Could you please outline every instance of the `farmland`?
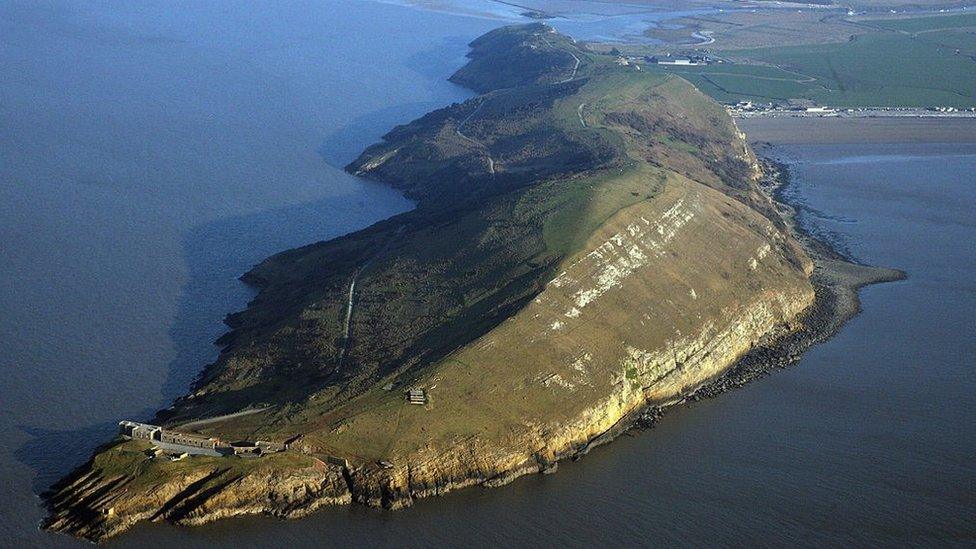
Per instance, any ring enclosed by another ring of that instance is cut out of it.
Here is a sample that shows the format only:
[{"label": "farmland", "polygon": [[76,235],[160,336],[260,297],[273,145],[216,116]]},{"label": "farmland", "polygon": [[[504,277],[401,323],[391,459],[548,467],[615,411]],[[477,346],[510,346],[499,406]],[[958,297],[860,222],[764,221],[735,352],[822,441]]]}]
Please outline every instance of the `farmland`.
[{"label": "farmland", "polygon": [[717,49],[716,54],[733,62],[697,67],[651,67],[651,69],[679,74],[716,99],[725,102],[744,100],[782,102],[792,99],[805,99],[820,104],[841,107],[871,106],[912,107],[947,106],[966,108],[976,106],[976,16],[967,14],[955,16],[859,21],[863,27],[877,29],[854,36],[843,42],[727,50]]}]

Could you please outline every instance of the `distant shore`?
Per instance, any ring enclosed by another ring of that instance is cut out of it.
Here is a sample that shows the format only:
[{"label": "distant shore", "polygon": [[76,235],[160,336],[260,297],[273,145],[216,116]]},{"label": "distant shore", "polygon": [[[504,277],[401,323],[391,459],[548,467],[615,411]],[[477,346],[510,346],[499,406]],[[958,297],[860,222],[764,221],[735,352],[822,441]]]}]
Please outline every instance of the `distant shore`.
[{"label": "distant shore", "polygon": [[976,118],[972,117],[807,117],[766,117],[740,118],[735,121],[750,143],[797,144],[891,143],[976,143]]}]

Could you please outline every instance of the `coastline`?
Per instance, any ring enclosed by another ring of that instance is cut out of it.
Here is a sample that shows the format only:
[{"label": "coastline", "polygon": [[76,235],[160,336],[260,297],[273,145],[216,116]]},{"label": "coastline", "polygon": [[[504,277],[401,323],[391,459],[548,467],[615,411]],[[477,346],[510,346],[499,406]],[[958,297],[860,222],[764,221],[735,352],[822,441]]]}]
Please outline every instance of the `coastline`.
[{"label": "coastline", "polygon": [[[690,402],[713,398],[796,364],[810,347],[828,340],[838,333],[845,323],[861,312],[860,290],[866,286],[903,280],[908,276],[900,270],[862,264],[840,252],[833,244],[819,239],[801,226],[796,217],[796,210],[784,193],[793,181],[788,164],[774,160],[760,151],[757,155],[764,174],[759,183],[762,190],[775,204],[777,212],[813,262],[814,271],[810,279],[815,291],[815,301],[799,319],[800,329],[792,332],[776,331],[767,335],[766,341],[755,347],[718,376],[703,384],[683,398],[663,405],[650,405],[622,419],[614,429],[594,439],[571,458],[578,459],[595,447],[608,443],[632,429],[650,429],[664,417],[669,409]],[[552,468],[541,472],[548,473],[555,469],[555,463]]]},{"label": "coastline", "polygon": [[[490,477],[465,483],[447,482],[415,491],[404,499],[405,494],[390,492],[382,502],[368,500],[370,479],[346,467],[333,470],[330,482],[310,488],[311,477],[299,479],[282,487],[303,491],[303,498],[272,512],[262,503],[229,509],[217,508],[177,520],[179,524],[199,526],[231,516],[261,514],[293,519],[306,517],[322,506],[358,503],[395,509],[411,505],[413,501],[475,485],[492,488],[502,486],[528,474],[549,474],[557,471],[559,461],[566,459],[577,460],[594,448],[609,442],[633,429],[652,428],[672,407],[717,396],[796,363],[808,348],[833,336],[846,322],[860,311],[859,289],[867,285],[903,279],[905,275],[900,271],[857,264],[835,251],[828,242],[818,240],[804,231],[797,223],[793,208],[783,193],[790,183],[788,167],[759,156],[765,174],[761,182],[762,191],[772,198],[779,214],[814,262],[814,272],[811,277],[815,290],[815,300],[799,321],[801,328],[795,332],[781,326],[768,335],[760,343],[717,376],[676,400],[640,408],[620,419],[608,430],[591,438],[588,442],[570,452],[555,455],[550,459],[539,459],[520,468],[504,471]],[[89,538],[93,541],[100,541],[123,531],[139,520],[138,516],[131,522]],[[280,482],[281,478],[272,474],[265,480]],[[348,482],[350,489],[342,488]]]},{"label": "coastline", "polygon": [[816,294],[814,304],[805,312],[801,322],[803,328],[779,338],[767,346],[758,347],[743,357],[723,375],[692,394],[688,400],[698,400],[715,396],[797,362],[808,348],[833,337],[846,322],[861,312],[860,289],[870,285],[903,280],[908,276],[900,270],[862,264],[843,254],[831,243],[819,239],[803,228],[796,218],[795,208],[784,195],[792,180],[788,165],[758,154],[765,174],[760,184],[764,192],[772,198],[788,227],[814,263],[815,268],[811,278]]},{"label": "coastline", "polygon": [[[903,277],[902,272],[864,267],[846,261],[827,244],[801,237],[792,209],[779,192],[787,182],[785,170],[767,162],[766,179],[760,183],[757,178],[763,173],[745,141],[745,137],[729,118],[724,125],[695,126],[693,123],[686,130],[706,143],[722,144],[722,154],[730,155],[725,166],[746,168],[727,177],[741,184],[748,177],[749,190],[761,190],[771,201],[759,199],[759,191],[747,196],[737,193],[734,187],[709,189],[701,182],[676,178],[665,188],[670,193],[631,203],[641,193],[631,192],[626,206],[599,220],[599,230],[588,237],[594,247],[635,246],[641,258],[664,245],[673,246],[673,262],[666,264],[683,278],[690,275],[698,287],[720,287],[723,291],[700,300],[690,282],[683,310],[709,310],[704,306],[738,307],[743,299],[750,304],[730,317],[715,315],[718,322],[729,322],[729,327],[683,340],[653,355],[646,351],[621,361],[623,372],[610,371],[607,365],[615,363],[598,355],[593,365],[602,380],[610,379],[606,395],[595,389],[595,405],[583,402],[578,413],[557,425],[559,431],[537,432],[532,424],[519,432],[525,438],[521,446],[503,444],[493,446],[472,437],[467,443],[448,442],[456,456],[471,454],[471,462],[447,454],[426,455],[431,447],[428,420],[412,432],[397,432],[395,441],[404,441],[405,433],[423,442],[418,451],[405,444],[400,455],[390,455],[390,450],[375,450],[375,455],[362,453],[363,443],[374,439],[373,420],[385,429],[390,423],[383,414],[394,407],[376,407],[377,415],[347,414],[351,418],[318,435],[320,438],[305,436],[297,451],[263,458],[261,462],[212,462],[203,460],[168,467],[160,464],[151,474],[131,473],[131,466],[143,463],[133,448],[121,448],[116,456],[107,451],[102,464],[93,464],[91,476],[82,469],[48,498],[52,518],[45,526],[98,541],[122,531],[140,520],[168,520],[179,524],[200,525],[233,515],[266,514],[297,519],[326,504],[346,504],[352,502],[394,509],[409,506],[414,500],[474,485],[497,487],[529,473],[554,471],[558,460],[583,456],[592,448],[609,441],[633,426],[652,426],[664,409],[691,400],[713,396],[796,361],[810,345],[831,336],[849,318],[858,312],[857,289],[867,284]],[[592,252],[567,267],[571,275],[561,274],[559,283],[551,286],[549,300],[532,300],[544,312],[562,315],[558,324],[535,321],[543,315],[520,309],[522,325],[530,329],[498,328],[505,348],[521,349],[522,335],[536,333],[541,327],[547,335],[580,316],[580,310],[565,313],[559,299],[574,292],[595,293],[584,301],[575,301],[582,309],[604,292],[587,286],[592,269],[603,269]],[[386,162],[402,148],[390,139],[366,151],[359,166],[374,171],[378,179],[399,181],[401,186],[421,195],[425,188],[410,188],[409,183],[417,177],[426,182],[424,171],[412,170],[412,158],[419,158],[421,168],[430,160],[409,150],[400,153],[404,164]],[[347,253],[350,272],[333,271],[338,284],[342,284],[341,304],[349,317],[363,254],[384,235],[381,231],[400,231],[386,223],[381,228],[364,232],[359,246]],[[683,256],[676,251],[712,249],[717,237],[730,251],[729,258],[743,266],[736,274],[710,272],[716,263],[703,260],[704,255],[693,253]],[[463,383],[456,384],[452,400],[443,386],[437,394],[438,406],[424,413],[440,413],[444,417],[464,417],[449,407],[453,401],[470,407],[470,393]],[[774,235],[789,243],[780,262],[757,271],[760,260],[771,250],[763,235],[750,232],[756,226],[765,226],[765,235]],[[337,244],[324,243],[282,253],[280,266],[273,263],[262,271],[270,281],[276,273],[294,273],[290,257]],[[473,345],[465,347],[471,356],[451,362],[453,368],[461,368],[460,376],[479,360],[498,361],[498,349],[484,355],[477,354],[495,346]],[[665,300],[675,307],[672,294],[637,294],[638,289],[651,286],[650,269],[648,275],[628,282],[637,295],[644,295],[644,309],[657,307]],[[536,376],[532,388],[542,403],[583,401],[579,398],[554,397],[548,379],[556,379],[554,374],[542,381]],[[659,113],[641,111],[637,106],[621,104],[620,109],[632,108],[632,118],[608,118],[613,123],[633,123],[637,129],[648,120],[658,120]],[[482,175],[482,151],[463,150],[462,159],[472,159],[461,167],[476,166],[473,181]],[[651,231],[645,240],[636,219],[649,226],[646,216],[657,221],[657,234],[668,236],[659,242]],[[683,94],[691,86],[680,81],[659,93]],[[633,322],[641,309],[629,310],[621,305],[605,305],[608,310],[625,312]],[[815,262],[793,255],[799,246],[783,236],[794,236]],[[638,87],[647,85],[642,79],[627,73],[618,77]],[[351,465],[341,448],[354,449],[359,459]],[[523,409],[514,421],[524,424],[534,409]],[[242,376],[231,370],[226,381],[232,388]],[[242,423],[261,421],[249,416],[226,416]],[[724,114],[717,104],[702,102],[717,115]],[[704,246],[702,234],[712,234],[705,248],[687,248],[687,246]],[[545,364],[542,373],[568,364]],[[765,282],[770,293],[764,296],[756,291]],[[561,408],[550,406],[537,412],[545,415]],[[616,352],[593,347],[594,353],[605,352],[608,358]],[[530,73],[531,79],[546,78],[548,73]],[[619,236],[624,228],[634,228],[629,237]],[[408,125],[390,132],[394,140]],[[439,111],[420,120],[437,120]],[[749,243],[731,242],[737,234]],[[541,357],[553,355],[540,345]],[[729,139],[737,147],[731,150],[725,145]],[[379,392],[377,399],[395,400]],[[703,164],[706,175],[715,169]],[[479,387],[484,383],[484,377],[473,382]],[[422,384],[424,380],[410,379],[411,384]],[[710,149],[698,147],[699,156]],[[238,469],[228,473],[227,463]],[[635,333],[645,334],[645,330],[635,327]],[[494,230],[492,224],[485,223],[486,230]],[[450,425],[443,436],[451,437]],[[160,485],[169,492],[161,496]],[[312,273],[321,284],[320,273]],[[678,229],[693,223],[682,233]],[[417,239],[429,238],[418,232]],[[429,380],[432,390],[437,379]],[[660,382],[655,391],[647,389]],[[513,159],[508,166],[518,168]],[[622,333],[607,328],[609,334]],[[120,491],[112,485],[120,481]],[[489,175],[495,175],[489,162]],[[392,261],[385,268],[395,269]],[[677,107],[685,104],[674,99]],[[292,279],[283,282],[289,288]],[[147,488],[144,496],[138,488]]]}]

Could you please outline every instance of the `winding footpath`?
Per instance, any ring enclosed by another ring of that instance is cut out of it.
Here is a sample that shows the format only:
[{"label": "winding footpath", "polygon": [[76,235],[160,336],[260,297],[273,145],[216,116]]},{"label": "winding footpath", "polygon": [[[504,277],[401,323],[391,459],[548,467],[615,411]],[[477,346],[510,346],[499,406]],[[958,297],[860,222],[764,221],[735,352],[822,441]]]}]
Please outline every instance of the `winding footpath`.
[{"label": "winding footpath", "polygon": [[571,52],[568,53],[574,58],[575,62],[574,66],[571,73],[569,77],[563,80],[558,82],[560,84],[569,82],[575,79],[577,75],[581,62],[580,58]]},{"label": "winding footpath", "polygon": [[715,38],[713,36],[713,31],[709,31],[705,31],[697,32],[697,31],[692,33],[692,37],[700,41],[689,46],[696,47],[711,44],[715,42]]},{"label": "winding footpath", "polygon": [[[557,82],[557,84],[567,83],[573,80],[577,77],[578,71],[581,65],[581,59],[576,55],[572,52],[566,51],[574,58],[574,65],[571,71],[571,74],[566,78]],[[540,36],[541,40],[550,48],[555,49],[555,47],[544,36]]]}]

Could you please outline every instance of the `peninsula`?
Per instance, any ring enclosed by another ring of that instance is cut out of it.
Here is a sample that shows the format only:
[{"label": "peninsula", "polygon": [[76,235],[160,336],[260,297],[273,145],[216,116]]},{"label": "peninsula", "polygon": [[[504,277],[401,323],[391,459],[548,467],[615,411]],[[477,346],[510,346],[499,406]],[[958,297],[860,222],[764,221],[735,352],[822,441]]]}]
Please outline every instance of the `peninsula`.
[{"label": "peninsula", "polygon": [[[396,509],[419,499],[472,485],[499,486],[525,474],[552,471],[560,459],[578,457],[639,421],[653,421],[662,407],[720,391],[794,359],[800,350],[857,310],[854,286],[895,275],[852,265],[802,237],[791,224],[787,208],[772,200],[759,162],[725,109],[676,75],[647,71],[589,51],[542,23],[495,29],[471,43],[470,60],[451,79],[481,94],[395,128],[348,166],[349,172],[391,185],[416,202],[415,209],[343,237],[276,254],[242,277],[261,291],[245,310],[230,316],[219,359],[204,370],[191,392],[147,424],[125,423],[123,434],[50,490],[46,528],[99,542],[142,521],[167,521],[192,526],[247,513],[299,518],[322,506],[354,503]],[[171,444],[194,444],[208,451],[167,453],[158,442],[164,435]]]}]

